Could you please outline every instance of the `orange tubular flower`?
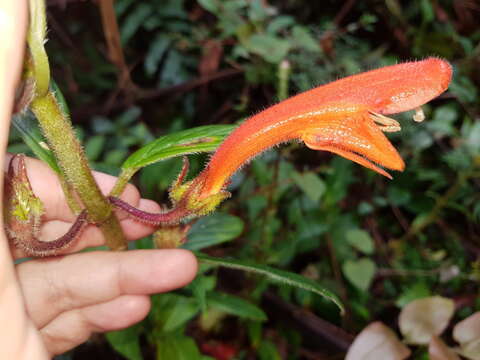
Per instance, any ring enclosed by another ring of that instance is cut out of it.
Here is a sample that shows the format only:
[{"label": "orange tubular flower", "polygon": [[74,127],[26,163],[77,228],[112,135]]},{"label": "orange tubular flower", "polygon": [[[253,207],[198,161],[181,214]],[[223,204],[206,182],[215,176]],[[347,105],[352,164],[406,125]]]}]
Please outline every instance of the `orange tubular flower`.
[{"label": "orange tubular flower", "polygon": [[410,62],[386,67],[347,77],[305,92],[277,104],[248,119],[230,134],[219,147],[204,170],[194,179],[182,185],[188,169],[188,161],[170,191],[170,196],[174,204],[172,209],[159,214],[146,213],[134,208],[117,198],[109,199],[113,204],[141,221],[153,224],[168,224],[177,223],[185,218],[204,215],[213,210],[219,203],[230,195],[225,189],[228,179],[244,164],[255,156],[277,144],[300,138],[310,149],[329,151],[342,156],[390,178],[389,174],[379,166],[389,169],[402,171],[405,165],[401,157],[382,132],[400,131],[400,124],[386,115],[416,109],[413,119],[421,122],[425,116],[419,107],[446,90],[452,77],[452,68],[448,62],[433,57],[422,61]]},{"label": "orange tubular flower", "polygon": [[446,90],[451,80],[452,70],[448,62],[437,58],[429,58],[422,61],[402,63],[344,78],[300,94],[279,103],[248,119],[230,134],[219,147],[202,173],[192,181],[182,184],[187,170],[187,162],[178,179],[172,187],[170,193],[174,206],[172,210],[159,214],[138,214],[139,210],[133,210],[119,199],[110,199],[115,205],[144,221],[156,224],[177,222],[186,217],[203,215],[211,211],[224,199],[230,195],[224,189],[229,178],[243,165],[258,154],[277,144],[297,139],[302,140],[310,149],[330,151],[360,164],[390,178],[389,174],[376,164],[388,169],[403,171],[405,165],[401,157],[382,132],[400,131],[399,123],[385,115],[416,109],[414,121],[422,121],[424,117],[420,107]]},{"label": "orange tubular flower", "polygon": [[390,178],[389,174],[375,164],[389,169],[403,171],[404,162],[396,150],[382,132],[400,131],[398,122],[384,115],[418,109],[414,118],[417,122],[423,120],[423,114],[419,107],[439,95],[447,89],[452,75],[452,69],[448,62],[437,58],[429,58],[423,61],[409,62],[390,66],[343,78],[292,97],[273,106],[248,119],[229,135],[212,157],[206,168],[190,185],[198,186],[196,193],[202,199],[221,193],[228,179],[244,164],[256,155],[277,144],[300,138],[310,149],[330,151],[360,164]]}]

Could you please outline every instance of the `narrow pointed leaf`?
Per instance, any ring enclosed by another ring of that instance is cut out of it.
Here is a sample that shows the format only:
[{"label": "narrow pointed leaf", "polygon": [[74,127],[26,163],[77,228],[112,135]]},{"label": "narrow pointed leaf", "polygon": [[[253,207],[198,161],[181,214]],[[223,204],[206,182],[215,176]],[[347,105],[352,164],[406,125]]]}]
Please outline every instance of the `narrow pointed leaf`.
[{"label": "narrow pointed leaf", "polygon": [[143,359],[141,351],[140,342],[141,325],[137,324],[126,329],[110,332],[106,334],[106,339],[115,350],[129,360],[141,360]]},{"label": "narrow pointed leaf", "polygon": [[122,166],[123,169],[137,169],[159,161],[174,157],[186,155],[194,153],[210,152],[214,151],[223,140],[233,129],[235,125],[207,125],[186,130],[164,136],[157,139],[138,150],[127,159]]},{"label": "narrow pointed leaf", "polygon": [[241,218],[231,215],[223,213],[216,213],[206,217],[199,219],[191,228],[187,236],[187,242],[181,247],[191,250],[198,250],[232,240],[239,236],[242,233],[244,225]]},{"label": "narrow pointed leaf", "polygon": [[197,252],[196,255],[199,259],[201,261],[212,265],[225,267],[254,273],[266,276],[271,282],[283,285],[287,285],[307,290],[326,298],[335,303],[339,308],[342,314],[344,313],[344,308],[337,296],[314,281],[297,274],[273,268],[268,266],[249,263],[249,262],[227,259],[222,259],[216,258]]},{"label": "narrow pointed leaf", "polygon": [[12,116],[12,125],[18,130],[21,135],[23,140],[29,147],[37,157],[43,161],[48,165],[56,172],[60,174],[61,172],[59,167],[51,150],[47,147],[45,142],[36,123],[34,115],[29,111]]},{"label": "narrow pointed leaf", "polygon": [[158,360],[168,359],[183,360],[203,360],[205,357],[202,356],[193,338],[182,335],[176,334],[169,334],[155,339],[155,343],[157,347],[157,351],[156,358]]},{"label": "narrow pointed leaf", "polygon": [[267,320],[267,316],[260,308],[253,304],[243,299],[236,296],[224,293],[212,292],[207,296],[207,301],[208,305],[229,314],[234,315],[239,317],[259,321],[263,321]]}]

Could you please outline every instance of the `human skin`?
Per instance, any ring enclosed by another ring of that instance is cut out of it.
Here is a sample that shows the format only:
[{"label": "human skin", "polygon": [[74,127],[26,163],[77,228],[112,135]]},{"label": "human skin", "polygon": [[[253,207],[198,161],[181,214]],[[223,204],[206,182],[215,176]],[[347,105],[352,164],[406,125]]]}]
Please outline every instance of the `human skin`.
[{"label": "human skin", "polygon": [[[92,333],[120,329],[136,323],[145,317],[150,308],[149,295],[171,290],[189,283],[197,273],[197,263],[195,257],[189,252],[181,250],[160,250],[117,252],[92,252],[33,260],[14,265],[13,260],[24,255],[21,251],[10,248],[4,232],[0,230],[0,323],[5,325],[0,328],[0,359],[46,359],[69,350],[87,340]],[[22,64],[27,14],[25,1],[0,1],[0,33],[2,37],[0,44],[0,162],[7,164],[11,155],[5,154],[14,93]],[[45,222],[42,228],[42,237],[52,238],[65,232],[75,218],[65,202],[59,183],[52,171],[45,164],[33,159],[26,159],[27,172],[34,191],[45,205]],[[102,234],[93,226],[89,227],[69,251],[74,252],[84,248],[103,244]],[[159,206],[152,201],[141,199],[139,193],[133,186],[128,186],[122,197],[124,201],[149,211],[159,211]],[[154,228],[123,218],[120,224],[131,241],[153,232]],[[115,179],[108,175],[96,173],[95,177],[104,193],[113,187]],[[0,178],[0,185],[3,189],[3,178]]]}]

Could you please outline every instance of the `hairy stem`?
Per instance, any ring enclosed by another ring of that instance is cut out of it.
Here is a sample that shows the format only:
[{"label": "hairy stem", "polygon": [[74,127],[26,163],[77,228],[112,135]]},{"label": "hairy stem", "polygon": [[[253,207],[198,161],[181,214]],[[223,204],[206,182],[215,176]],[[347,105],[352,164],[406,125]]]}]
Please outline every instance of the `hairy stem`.
[{"label": "hairy stem", "polygon": [[29,256],[40,256],[42,257],[59,255],[64,250],[73,245],[74,241],[79,238],[82,232],[88,224],[86,210],[80,213],[80,214],[65,235],[52,241],[43,241],[38,239],[32,228],[32,234],[28,234],[23,233],[22,236],[15,236],[15,234],[10,234],[7,229],[7,233],[11,239],[12,238],[14,246],[21,249]]},{"label": "hairy stem", "polygon": [[64,175],[60,173],[61,174],[56,174],[58,178],[64,194],[65,195],[65,199],[71,211],[76,215],[80,214],[82,211],[82,206],[81,204],[75,196],[75,192],[73,186],[66,180]]},{"label": "hairy stem", "polygon": [[114,186],[110,192],[109,196],[114,197],[119,197],[123,192],[128,183],[131,178],[138,170],[138,168],[130,168],[126,169],[123,169],[118,177],[116,182]]},{"label": "hairy stem", "polygon": [[90,221],[99,225],[102,231],[108,246],[114,250],[122,250],[126,249],[126,241],[119,224],[110,204],[102,194],[97,184],[94,179],[82,148],[75,135],[68,117],[61,110],[52,92],[50,92],[45,96],[34,99],[31,104],[31,109],[38,119],[41,128],[47,140],[55,155],[68,183],[72,185],[75,190],[88,211]]},{"label": "hairy stem", "polygon": [[183,206],[176,206],[171,209],[161,213],[152,213],[141,210],[129,204],[118,198],[109,196],[108,198],[111,203],[117,208],[127,213],[134,219],[141,222],[154,225],[168,225],[177,224],[184,218],[191,213]]},{"label": "hairy stem", "polygon": [[46,95],[49,89],[50,79],[50,71],[48,58],[44,46],[46,31],[46,17],[45,0],[29,0],[30,22],[27,38],[31,55],[32,56],[35,82],[35,88],[37,96],[42,96]]}]

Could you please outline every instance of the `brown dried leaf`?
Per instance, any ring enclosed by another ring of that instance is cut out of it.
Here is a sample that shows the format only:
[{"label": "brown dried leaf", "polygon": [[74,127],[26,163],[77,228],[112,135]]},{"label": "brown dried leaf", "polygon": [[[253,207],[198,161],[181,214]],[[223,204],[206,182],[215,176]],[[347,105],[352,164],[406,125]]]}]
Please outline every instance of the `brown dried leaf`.
[{"label": "brown dried leaf", "polygon": [[471,341],[475,339],[480,339],[480,311],[468,317],[462,321],[456,324],[453,330],[453,337],[458,343],[463,344]]},{"label": "brown dried leaf", "polygon": [[368,326],[358,335],[353,343],[350,347],[345,359],[346,360],[376,360],[380,359],[385,360],[402,360],[407,358],[411,352],[405,345],[401,343],[396,335],[391,329],[380,322],[374,322]]},{"label": "brown dried leaf", "polygon": [[428,350],[429,352],[429,356],[430,360],[461,360],[441,339],[436,336],[432,336],[429,346]]},{"label": "brown dried leaf", "polygon": [[460,350],[457,350],[458,353],[464,357],[470,360],[480,360],[480,338],[471,341],[467,343],[462,344]]},{"label": "brown dried leaf", "polygon": [[445,298],[438,296],[434,296],[413,301],[403,308],[399,317],[399,322],[400,330],[407,343],[414,344],[428,344],[433,335],[440,335],[446,328],[454,312],[454,302],[450,299]]}]

